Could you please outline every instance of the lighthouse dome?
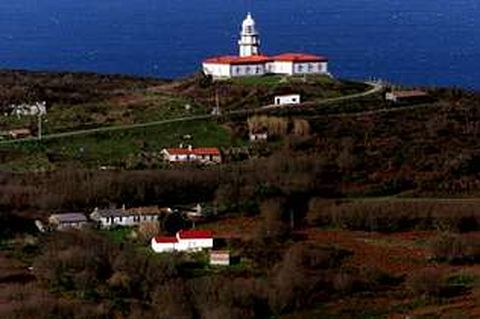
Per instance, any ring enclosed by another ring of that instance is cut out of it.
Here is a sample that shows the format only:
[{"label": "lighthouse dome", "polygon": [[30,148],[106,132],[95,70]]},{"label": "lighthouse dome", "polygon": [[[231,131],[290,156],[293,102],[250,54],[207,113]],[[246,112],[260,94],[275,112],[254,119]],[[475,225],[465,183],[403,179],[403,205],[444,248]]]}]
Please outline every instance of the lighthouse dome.
[{"label": "lighthouse dome", "polygon": [[251,15],[251,13],[249,12],[244,20],[242,24],[242,29],[243,33],[250,33],[248,34],[254,33],[256,32],[255,27],[255,22]]}]

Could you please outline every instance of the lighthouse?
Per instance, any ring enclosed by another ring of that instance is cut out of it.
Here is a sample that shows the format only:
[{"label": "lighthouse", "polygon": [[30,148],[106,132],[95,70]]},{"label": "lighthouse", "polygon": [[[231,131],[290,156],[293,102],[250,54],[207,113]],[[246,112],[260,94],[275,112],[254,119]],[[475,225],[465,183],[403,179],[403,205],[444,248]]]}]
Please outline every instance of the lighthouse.
[{"label": "lighthouse", "polygon": [[250,13],[248,13],[242,24],[242,27],[240,35],[240,40],[238,41],[239,49],[239,56],[242,57],[257,55],[259,55],[259,49],[260,43],[259,34],[256,29],[255,22],[252,17]]},{"label": "lighthouse", "polygon": [[241,25],[240,38],[238,42],[239,48],[239,55],[224,55],[211,57],[203,60],[202,65],[203,73],[215,79],[226,79],[234,77],[251,76],[262,76],[268,74],[295,75],[320,74],[331,76],[328,70],[328,60],[326,57],[303,53],[286,53],[270,56],[264,55],[260,53],[260,43],[259,34],[256,28],[255,22],[249,12]]}]

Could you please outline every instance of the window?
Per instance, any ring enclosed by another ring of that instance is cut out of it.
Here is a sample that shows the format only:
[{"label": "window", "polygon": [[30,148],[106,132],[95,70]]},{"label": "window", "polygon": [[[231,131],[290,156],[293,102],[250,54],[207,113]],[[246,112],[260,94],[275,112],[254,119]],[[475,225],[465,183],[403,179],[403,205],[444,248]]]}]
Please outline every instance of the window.
[{"label": "window", "polygon": [[253,29],[252,26],[247,26],[246,29],[246,33],[253,33]]},{"label": "window", "polygon": [[312,64],[308,64],[308,69],[310,72],[314,69],[314,65]]},{"label": "window", "polygon": [[302,72],[303,70],[303,66],[302,65],[298,65],[297,70],[298,68],[298,72]]},{"label": "window", "polygon": [[250,73],[250,67],[248,66],[247,65],[246,69],[245,69],[247,74]]},{"label": "window", "polygon": [[260,67],[256,67],[256,71],[255,69],[257,75],[258,74],[259,74],[261,70]]}]

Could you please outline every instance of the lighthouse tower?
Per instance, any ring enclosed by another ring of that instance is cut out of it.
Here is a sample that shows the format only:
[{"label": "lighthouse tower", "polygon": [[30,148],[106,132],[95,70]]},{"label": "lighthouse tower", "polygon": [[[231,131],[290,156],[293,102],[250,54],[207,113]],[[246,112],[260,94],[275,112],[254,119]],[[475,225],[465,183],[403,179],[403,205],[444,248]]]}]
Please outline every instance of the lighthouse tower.
[{"label": "lighthouse tower", "polygon": [[255,27],[255,22],[252,17],[250,13],[248,13],[245,19],[242,24],[242,29],[240,35],[240,40],[238,41],[239,47],[239,55],[242,57],[255,55],[259,55],[259,50],[260,42],[259,35]]}]

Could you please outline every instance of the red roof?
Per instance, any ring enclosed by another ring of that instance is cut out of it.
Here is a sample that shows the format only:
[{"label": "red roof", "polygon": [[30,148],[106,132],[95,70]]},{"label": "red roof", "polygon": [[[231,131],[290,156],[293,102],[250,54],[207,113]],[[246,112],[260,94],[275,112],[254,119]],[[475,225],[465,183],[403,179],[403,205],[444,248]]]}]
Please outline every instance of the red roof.
[{"label": "red roof", "polygon": [[329,60],[326,57],[313,55],[312,54],[296,53],[295,53],[285,53],[273,57],[272,59],[275,61],[297,62],[325,62]]},{"label": "red roof", "polygon": [[156,243],[177,243],[178,241],[176,237],[155,236],[157,237],[154,238]]},{"label": "red roof", "polygon": [[203,61],[203,63],[220,64],[236,65],[249,64],[261,64],[274,61],[299,62],[325,62],[329,60],[326,57],[309,54],[299,53],[285,53],[276,56],[270,57],[263,55],[257,55],[241,57],[239,56],[221,56],[209,58]]},{"label": "red roof", "polygon": [[243,57],[237,56],[222,56],[209,58],[203,61],[203,63],[220,64],[238,65],[247,64],[262,64],[267,62],[271,62],[273,60],[269,57],[264,55],[253,55],[251,56],[247,56]]},{"label": "red roof", "polygon": [[178,232],[178,235],[180,239],[206,239],[213,238],[213,232],[209,230],[182,230]]},{"label": "red roof", "polygon": [[171,155],[212,155],[217,156],[221,155],[220,150],[217,148],[194,148],[190,150],[191,149],[185,148],[167,148],[166,151]]}]

